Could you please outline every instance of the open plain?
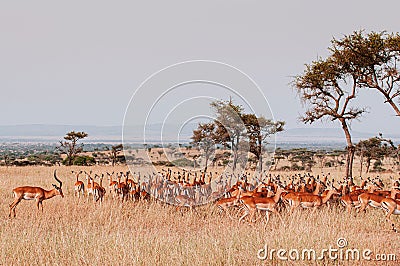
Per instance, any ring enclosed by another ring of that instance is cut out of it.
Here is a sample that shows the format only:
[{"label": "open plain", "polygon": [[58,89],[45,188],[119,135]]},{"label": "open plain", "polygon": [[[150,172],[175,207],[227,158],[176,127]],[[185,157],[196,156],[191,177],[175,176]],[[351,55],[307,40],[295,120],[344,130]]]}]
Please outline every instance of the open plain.
[{"label": "open plain", "polygon": [[[269,257],[264,260],[257,257],[263,255],[262,250],[267,245],[268,249],[284,249],[288,251],[292,249],[313,249],[319,252],[324,249],[337,248],[338,238],[346,238],[347,248],[372,251],[371,258],[378,254],[395,254],[400,260],[400,249],[399,234],[393,231],[390,223],[386,222],[383,210],[367,209],[366,213],[349,215],[341,205],[324,206],[313,213],[309,210],[298,210],[291,216],[286,208],[281,211],[285,226],[281,224],[276,216],[272,215],[268,225],[260,219],[252,227],[246,223],[238,225],[237,220],[230,219],[227,215],[220,214],[213,203],[195,208],[197,211],[183,211],[157,201],[129,201],[122,203],[106,194],[104,202],[101,206],[86,197],[75,198],[73,189],[75,178],[71,171],[83,170],[97,172],[116,171],[127,171],[125,166],[107,167],[103,166],[83,167],[0,167],[0,174],[0,222],[0,265],[197,265],[255,265],[272,263]],[[11,191],[15,187],[23,185],[41,186],[46,189],[52,189],[54,168],[63,182],[64,199],[59,196],[44,202],[44,213],[38,211],[33,201],[23,201],[16,207],[16,218],[8,218],[9,205],[13,200]],[[283,261],[278,259],[275,252],[272,264],[297,264],[324,265],[328,264],[347,265],[367,264],[366,260],[333,260],[326,256],[322,260]],[[392,219],[399,228],[400,219],[394,214]],[[381,265],[398,265],[395,261],[385,261]],[[383,178],[389,186],[389,175],[382,174]],[[381,263],[374,260],[373,264],[377,265]],[[330,173],[333,177],[339,173]],[[280,174],[292,174],[288,172]]]}]

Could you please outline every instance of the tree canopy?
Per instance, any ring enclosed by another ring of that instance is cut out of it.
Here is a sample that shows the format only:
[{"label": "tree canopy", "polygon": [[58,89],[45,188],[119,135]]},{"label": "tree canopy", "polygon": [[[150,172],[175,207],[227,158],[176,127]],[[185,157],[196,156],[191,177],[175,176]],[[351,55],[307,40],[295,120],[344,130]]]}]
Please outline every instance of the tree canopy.
[{"label": "tree canopy", "polygon": [[72,131],[67,133],[64,137],[64,141],[60,141],[60,145],[59,150],[66,153],[67,157],[65,163],[67,165],[72,165],[75,158],[78,154],[82,152],[83,148],[83,144],[78,145],[78,141],[87,137],[88,135],[87,133],[83,132],[78,132]]},{"label": "tree canopy", "polygon": [[219,144],[232,149],[232,167],[234,171],[238,162],[245,163],[249,152],[255,155],[256,160],[262,172],[262,157],[264,153],[264,146],[268,137],[283,130],[285,122],[281,121],[274,121],[261,116],[257,116],[252,113],[245,113],[243,106],[234,104],[232,100],[227,101],[215,101],[210,104],[216,114],[216,118],[212,122],[204,124],[199,124],[197,129],[193,131],[192,139],[194,144],[201,145],[206,157],[206,161],[208,161],[209,153],[214,151],[215,144]]},{"label": "tree canopy", "polygon": [[306,106],[306,111],[300,119],[305,123],[313,123],[318,120],[327,119],[333,121],[338,120],[345,134],[347,145],[346,176],[351,177],[355,147],[354,147],[349,126],[352,120],[360,118],[366,111],[366,107],[361,103],[355,101],[361,89],[374,89],[380,92],[384,97],[386,102],[390,104],[395,112],[399,115],[400,83],[399,63],[400,53],[400,37],[398,33],[394,34],[380,33],[373,32],[366,34],[362,30],[354,32],[340,39],[333,39],[332,44],[329,48],[330,53],[325,59],[321,58],[306,65],[306,69],[302,74],[295,77],[293,84],[302,101]]}]

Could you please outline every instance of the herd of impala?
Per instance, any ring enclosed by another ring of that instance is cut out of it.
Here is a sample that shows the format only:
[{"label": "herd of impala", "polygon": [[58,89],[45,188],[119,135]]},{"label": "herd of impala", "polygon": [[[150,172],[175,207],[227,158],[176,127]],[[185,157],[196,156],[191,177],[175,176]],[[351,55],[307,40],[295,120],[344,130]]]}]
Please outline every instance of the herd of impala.
[{"label": "herd of impala", "polygon": [[[259,212],[265,212],[266,221],[268,224],[270,213],[276,214],[282,222],[281,211],[286,205],[292,214],[296,208],[311,208],[313,213],[323,205],[338,203],[346,208],[350,214],[354,208],[359,212],[365,211],[368,206],[386,211],[386,218],[389,222],[391,214],[400,215],[400,181],[392,178],[390,190],[384,190],[384,184],[380,178],[363,179],[359,185],[355,184],[352,178],[335,182],[329,175],[315,176],[308,174],[299,174],[283,177],[279,175],[263,174],[255,186],[247,181],[250,177],[248,173],[238,176],[225,174],[213,179],[213,173],[193,173],[187,171],[177,172],[163,169],[162,171],[144,176],[134,173],[130,179],[130,172],[92,174],[92,171],[86,172],[82,171],[76,172],[72,171],[76,179],[74,186],[74,195],[78,198],[83,196],[101,204],[107,191],[111,198],[118,199],[123,202],[129,200],[148,200],[153,197],[171,204],[177,205],[177,208],[188,207],[192,210],[194,206],[213,201],[219,209],[226,212],[232,218],[231,213],[236,213],[240,223],[247,217],[250,223],[255,223],[255,215]],[[48,190],[38,187],[24,186],[13,189],[14,201],[10,206],[9,217],[13,213],[15,218],[15,208],[22,199],[29,200],[35,200],[38,209],[43,209],[42,201],[58,195],[64,197],[62,189],[62,183],[57,177],[56,171],[54,171],[54,177],[58,185],[53,184],[54,189]],[[108,182],[105,186],[102,181],[106,176]],[[80,176],[85,176],[81,181]]]}]

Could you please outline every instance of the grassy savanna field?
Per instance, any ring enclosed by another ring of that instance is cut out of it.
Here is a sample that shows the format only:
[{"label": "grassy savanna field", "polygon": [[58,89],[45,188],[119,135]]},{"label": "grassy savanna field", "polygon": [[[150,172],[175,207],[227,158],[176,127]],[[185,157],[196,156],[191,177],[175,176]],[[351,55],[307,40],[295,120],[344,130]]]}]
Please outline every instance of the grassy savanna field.
[{"label": "grassy savanna field", "polygon": [[[348,242],[348,248],[369,249],[375,254],[395,253],[399,260],[400,254],[399,234],[392,231],[390,225],[385,222],[383,211],[367,209],[367,214],[349,215],[341,208],[335,207],[330,209],[325,206],[312,215],[309,210],[299,211],[290,217],[284,209],[282,215],[286,226],[282,225],[277,217],[272,214],[269,225],[259,220],[253,227],[244,223],[238,226],[236,221],[217,213],[213,204],[198,207],[196,212],[178,212],[174,207],[156,202],[126,202],[122,204],[112,199],[106,193],[106,199],[102,206],[94,205],[92,201],[85,198],[78,199],[73,196],[74,177],[70,170],[91,170],[95,173],[110,171],[124,171],[128,169],[122,166],[114,167],[97,166],[93,167],[4,167],[0,168],[0,205],[2,216],[0,230],[0,265],[172,265],[246,265],[271,264],[270,260],[263,261],[257,258],[257,252],[267,244],[269,249],[314,249],[318,252],[329,247],[336,248],[337,238],[345,238]],[[52,176],[54,169],[58,169],[58,176],[63,182],[64,199],[58,196],[44,202],[44,214],[38,212],[33,201],[23,201],[17,206],[17,218],[8,218],[8,206],[13,200],[11,193],[12,188],[24,185],[41,186],[49,190],[54,180]],[[311,261],[306,263],[323,265],[339,263],[332,260],[326,259],[318,262]],[[364,261],[340,261],[340,265],[368,264]],[[278,261],[275,255],[274,264],[303,264],[307,262]],[[394,222],[399,226],[399,217],[393,217]],[[376,265],[377,261],[368,263]]]}]

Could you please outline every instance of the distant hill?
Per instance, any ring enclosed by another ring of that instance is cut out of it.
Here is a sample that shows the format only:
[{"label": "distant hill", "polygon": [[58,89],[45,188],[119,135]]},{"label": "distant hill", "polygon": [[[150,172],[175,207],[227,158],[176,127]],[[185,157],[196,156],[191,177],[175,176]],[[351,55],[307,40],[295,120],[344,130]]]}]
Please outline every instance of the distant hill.
[{"label": "distant hill", "polygon": [[121,136],[122,132],[121,126],[94,126],[72,125],[48,125],[33,124],[29,125],[14,125],[0,126],[0,136],[33,136],[37,137],[64,136],[66,132],[73,131],[82,131],[89,132],[95,135],[101,134],[105,136],[114,136],[118,135]]},{"label": "distant hill", "polygon": [[[89,136],[86,141],[89,142],[120,142],[122,138],[122,126],[104,126],[82,125],[43,125],[34,124],[30,125],[14,125],[0,126],[0,142],[21,141],[47,141],[54,142],[60,140],[68,132],[73,130],[87,132]],[[290,128],[276,135],[276,139],[277,143],[292,143],[305,144],[316,143],[333,143],[341,145],[345,145],[344,132],[339,128]],[[163,129],[163,139],[166,141],[175,141],[180,127],[176,125],[168,124],[154,124],[146,126],[146,142],[159,142],[161,129]],[[187,124],[182,130],[179,137],[181,142],[189,142],[193,129],[197,128],[197,124]],[[128,142],[133,142],[140,141],[134,136],[140,136],[143,131],[142,125],[129,128]],[[356,131],[352,131],[353,142],[357,142],[362,139],[366,139],[374,136],[377,134]],[[400,132],[399,135],[385,135],[384,137],[390,138],[398,144],[400,141]]]}]

